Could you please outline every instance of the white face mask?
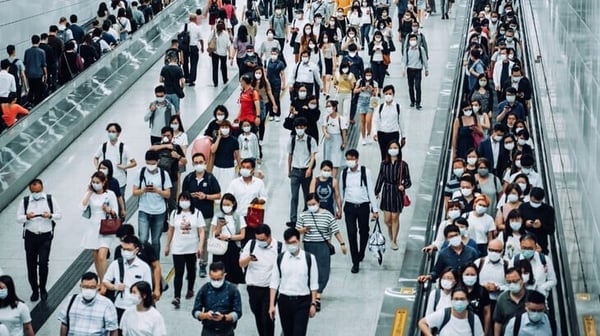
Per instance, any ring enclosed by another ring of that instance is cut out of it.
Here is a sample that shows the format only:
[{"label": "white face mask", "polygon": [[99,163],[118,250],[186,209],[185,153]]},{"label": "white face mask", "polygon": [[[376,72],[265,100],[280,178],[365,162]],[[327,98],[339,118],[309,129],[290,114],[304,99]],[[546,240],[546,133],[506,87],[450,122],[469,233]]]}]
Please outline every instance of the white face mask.
[{"label": "white face mask", "polygon": [[462,176],[464,172],[464,168],[457,168],[453,169],[453,172],[455,176],[460,177]]},{"label": "white face mask", "polygon": [[449,290],[453,288],[454,284],[455,283],[451,280],[446,279],[442,279],[440,282],[441,287],[446,290]]},{"label": "white face mask", "polygon": [[355,52],[348,52],[348,55],[351,57],[355,57],[357,53]]},{"label": "white face mask", "polygon": [[0,300],[5,300],[8,295],[8,289],[6,288],[2,289],[0,289]]},{"label": "white face mask", "polygon": [[251,56],[250,57],[254,56],[254,51],[248,51],[246,52],[247,56]]},{"label": "white face mask", "polygon": [[523,224],[519,221],[511,221],[510,220],[509,225],[513,231],[519,231],[522,225]]},{"label": "white face mask", "polygon": [[96,289],[82,288],[81,291],[81,295],[85,301],[92,301],[96,296],[97,295],[97,291]]},{"label": "white face mask", "polygon": [[162,142],[166,144],[166,143],[170,143],[170,141],[169,137],[166,136],[162,138]]},{"label": "white face mask", "polygon": [[328,171],[322,170],[321,172],[321,176],[327,178],[331,177],[332,175],[332,171]]},{"label": "white face mask", "polygon": [[326,107],[326,111],[329,115],[330,114],[333,112],[333,107]]},{"label": "white face mask", "polygon": [[357,161],[355,160],[346,160],[346,166],[350,168],[351,169],[352,169],[357,166]]},{"label": "white face mask", "polygon": [[249,133],[251,130],[251,126],[245,126],[243,127],[242,128],[242,129],[245,133]]},{"label": "white face mask", "polygon": [[394,148],[390,148],[389,150],[388,148],[388,154],[393,157],[398,156],[399,153],[399,149]]},{"label": "white face mask", "polygon": [[156,101],[159,103],[163,103],[165,101],[165,97],[156,97]]},{"label": "white face mask", "polygon": [[479,106],[472,106],[472,110],[476,113],[479,112],[480,108]]},{"label": "white face mask", "polygon": [[232,212],[233,208],[232,206],[224,206],[226,205],[222,206],[222,211],[226,214],[228,214]]},{"label": "white face mask", "polygon": [[517,168],[521,168],[521,161],[519,160],[515,160],[515,165]]},{"label": "white face mask", "polygon": [[525,273],[523,275],[522,273],[523,282],[526,283],[530,280],[530,274],[526,273]]},{"label": "white face mask", "polygon": [[319,205],[309,205],[311,206],[307,206],[308,211],[312,213],[316,213],[319,209]]},{"label": "white face mask", "polygon": [[133,260],[136,256],[136,254],[132,251],[126,250],[122,250],[121,254],[124,259],[129,261]]},{"label": "white face mask", "polygon": [[370,81],[372,78],[372,76],[365,76],[365,80],[368,81]]},{"label": "white face mask", "polygon": [[311,103],[313,104],[308,104],[309,109],[316,109],[318,106],[318,104]]},{"label": "white face mask", "polygon": [[286,244],[286,248],[289,253],[294,254],[298,252],[299,248],[300,247],[296,244]]},{"label": "white face mask", "polygon": [[307,57],[302,57],[302,62],[306,64],[307,63],[309,62],[309,58]]},{"label": "white face mask", "polygon": [[472,189],[468,188],[461,188],[460,191],[461,189],[461,194],[466,197],[471,196],[472,194]]},{"label": "white face mask", "polygon": [[195,166],[194,164],[194,169],[197,173],[201,173],[205,171],[206,169],[206,164],[196,164]]},{"label": "white face mask", "polygon": [[242,168],[240,170],[240,175],[243,177],[250,177],[252,175],[251,170],[252,169]]},{"label": "white face mask", "polygon": [[313,44],[309,44],[309,48],[312,49],[316,48],[315,47],[315,45]]},{"label": "white face mask", "polygon": [[216,118],[218,121],[221,121],[225,119],[225,115],[217,115]]},{"label": "white face mask", "polygon": [[453,247],[458,247],[461,243],[462,241],[460,235],[458,235],[453,237],[449,239],[448,238],[449,245]]},{"label": "white face mask", "polygon": [[306,91],[299,91],[298,94],[298,98],[301,99],[305,99],[307,95]]},{"label": "white face mask", "polygon": [[516,99],[516,96],[511,96],[507,95],[506,98],[507,102],[510,103],[514,103]]},{"label": "white face mask", "polygon": [[493,252],[488,250],[488,257],[490,260],[490,261],[494,262],[494,263],[499,261],[501,258],[501,253],[497,252]]},{"label": "white face mask", "polygon": [[260,73],[256,73],[255,76],[256,79],[261,79],[262,78],[262,74]]},{"label": "white face mask", "polygon": [[228,128],[221,128],[220,131],[223,136],[228,136],[230,133],[230,129]]},{"label": "white face mask", "polygon": [[469,275],[463,275],[463,283],[467,286],[471,286],[475,285],[475,284],[477,280],[477,276]]},{"label": "white face mask", "polygon": [[99,169],[100,173],[101,172],[106,176],[108,176],[109,170],[105,168]]},{"label": "white face mask", "polygon": [[131,305],[136,305],[136,306],[142,302],[142,299],[140,295],[138,294],[132,294],[128,297],[128,301],[129,301]]},{"label": "white face mask", "polygon": [[271,55],[270,57],[272,61],[276,61],[278,59],[278,55]]},{"label": "white face mask", "polygon": [[347,74],[349,72],[349,68],[342,68],[341,71],[342,69],[342,73]]},{"label": "white face mask", "polygon": [[171,124],[170,127],[175,131],[179,130],[179,124]]},{"label": "white face mask", "polygon": [[146,164],[146,167],[148,171],[152,172],[156,171],[156,170],[158,167],[158,165],[156,164]]},{"label": "white face mask", "polygon": [[96,191],[101,191],[103,186],[102,183],[92,183],[92,188]]},{"label": "white face mask", "polygon": [[394,97],[393,95],[387,94],[384,97],[384,98],[387,103],[391,103],[393,101]]},{"label": "white face mask", "polygon": [[449,210],[448,213],[448,217],[453,220],[459,217],[461,213],[460,210]]},{"label": "white face mask", "polygon": [[486,212],[488,208],[484,206],[478,205],[477,204],[476,209],[477,214],[481,215],[485,213],[486,213]]},{"label": "white face mask", "polygon": [[467,163],[470,165],[475,165],[477,161],[477,158],[475,157],[476,158],[472,157],[468,157],[467,159]]},{"label": "white face mask", "polygon": [[182,209],[186,210],[190,208],[191,202],[186,200],[187,201],[180,201],[179,205]]},{"label": "white face mask", "polygon": [[523,193],[524,192],[525,192],[526,189],[528,185],[525,183],[518,183],[518,185]]},{"label": "white face mask", "polygon": [[543,204],[541,203],[529,202],[531,207],[534,208],[538,208]]},{"label": "white face mask", "polygon": [[513,203],[518,201],[519,198],[518,195],[514,194],[510,194],[508,195],[507,196],[507,200],[509,203]]},{"label": "white face mask", "polygon": [[521,147],[522,146],[528,143],[527,142],[525,139],[520,138],[518,139],[518,143]]},{"label": "white face mask", "polygon": [[410,40],[409,43],[411,47],[415,47],[417,45],[417,41],[413,40]]},{"label": "white face mask", "polygon": [[305,129],[303,128],[296,128],[295,131],[296,129],[296,134],[301,137],[305,134]]},{"label": "white face mask", "polygon": [[211,278],[210,282],[212,287],[217,288],[217,289],[222,287],[225,281],[225,279],[217,280],[212,280]]},{"label": "white face mask", "polygon": [[514,143],[505,143],[504,148],[509,151],[513,150],[515,146]]},{"label": "white face mask", "polygon": [[349,33],[348,36],[350,38],[354,38],[355,36],[355,34],[353,33]]},{"label": "white face mask", "polygon": [[464,116],[471,116],[473,112],[471,109],[467,109],[469,110],[464,110],[463,112]]},{"label": "white face mask", "polygon": [[274,38],[274,35],[270,33],[268,35],[267,33],[267,37],[270,41],[271,40]]}]

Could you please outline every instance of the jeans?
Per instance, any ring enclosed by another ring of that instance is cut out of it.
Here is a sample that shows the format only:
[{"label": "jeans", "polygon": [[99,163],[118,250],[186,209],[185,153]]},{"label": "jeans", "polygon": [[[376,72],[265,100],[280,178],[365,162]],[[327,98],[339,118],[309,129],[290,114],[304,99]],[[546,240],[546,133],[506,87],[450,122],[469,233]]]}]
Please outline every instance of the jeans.
[{"label": "jeans", "polygon": [[[360,27],[361,41],[362,45],[364,46],[368,46],[370,42],[369,38],[369,34],[371,29],[371,24],[364,24]],[[365,42],[366,40],[366,44]]]},{"label": "jeans", "polygon": [[173,255],[173,263],[175,271],[174,282],[174,297],[179,298],[181,297],[181,293],[183,282],[184,266],[187,271],[188,291],[193,291],[195,279],[196,267],[196,253],[191,254]]},{"label": "jeans", "polygon": [[220,68],[222,76],[223,84],[227,83],[228,79],[227,68],[227,56],[216,55],[218,54],[212,52],[211,56],[212,62],[212,78],[214,86],[218,86],[218,78],[219,62],[220,64]]},{"label": "jeans", "polygon": [[166,94],[166,100],[168,101],[174,106],[176,114],[177,113],[179,113],[180,109],[180,99],[178,95],[174,93],[170,93],[172,94]]},{"label": "jeans", "polygon": [[193,84],[196,80],[197,76],[197,70],[199,59],[199,48],[196,46],[190,46],[190,63],[189,82]]},{"label": "jeans", "polygon": [[318,293],[323,293],[324,290],[328,282],[330,276],[331,266],[330,268],[331,261],[331,257],[329,253],[329,249],[328,245],[326,241],[320,242],[304,242],[304,250],[313,254],[317,262],[318,272],[318,285],[319,283]]},{"label": "jeans", "polygon": [[138,216],[138,231],[140,242],[147,242],[150,236],[151,238],[151,242],[154,249],[156,255],[160,257],[160,240],[163,230],[163,226],[165,222],[166,213],[156,214],[148,214],[142,211],[139,211]]},{"label": "jeans", "polygon": [[[25,247],[28,278],[29,283],[33,292],[36,293],[40,290],[45,292],[48,275],[49,263],[49,256],[51,248],[52,237],[52,233],[48,232],[49,233],[36,234],[28,230],[25,231],[24,242]],[[38,281],[38,264],[39,266],[39,284]]]},{"label": "jeans", "polygon": [[312,176],[307,177],[306,179],[305,174],[307,169],[292,168],[290,176],[291,195],[290,202],[290,221],[294,223],[297,221],[297,216],[299,197],[299,193],[300,187],[302,187],[303,195],[304,196],[303,201],[308,195],[309,187]]},{"label": "jeans", "polygon": [[252,312],[254,314],[256,326],[259,336],[274,336],[274,320],[271,319],[268,313],[269,308],[270,288],[268,287],[260,287],[248,285],[247,288],[249,304]]},{"label": "jeans", "polygon": [[210,327],[203,326],[201,334],[201,336],[234,336],[234,330],[233,325],[231,325],[217,330],[209,328]]},{"label": "jeans", "polygon": [[307,333],[307,327],[309,319],[309,314],[311,302],[311,295],[301,296],[288,296],[280,293],[278,300],[278,309],[282,327],[283,335],[286,336],[305,336]]},{"label": "jeans", "polygon": [[421,87],[422,69],[418,69],[408,68],[407,70],[407,74],[409,90],[409,94],[411,103],[415,103],[420,106],[421,100]]},{"label": "jeans", "polygon": [[[368,242],[369,234],[369,229],[370,204],[369,202],[357,204],[346,202],[344,205],[344,214],[346,225],[351,256],[353,265],[357,265],[364,259],[365,251]],[[360,234],[359,242],[357,242],[357,234]]]}]

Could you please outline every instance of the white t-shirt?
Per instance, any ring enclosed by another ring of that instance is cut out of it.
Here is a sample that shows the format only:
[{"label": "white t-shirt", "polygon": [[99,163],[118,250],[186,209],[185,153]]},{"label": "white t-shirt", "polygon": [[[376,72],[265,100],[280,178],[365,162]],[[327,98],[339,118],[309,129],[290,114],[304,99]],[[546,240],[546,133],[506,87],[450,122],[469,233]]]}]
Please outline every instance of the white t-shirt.
[{"label": "white t-shirt", "polygon": [[494,220],[490,215],[486,214],[478,218],[472,211],[467,220],[469,224],[469,236],[478,244],[488,244],[488,232],[496,230]]},{"label": "white t-shirt", "polygon": [[31,321],[30,311],[28,307],[22,302],[18,302],[17,307],[13,309],[9,306],[0,309],[0,322],[5,325],[9,332],[9,335],[14,336],[20,336],[24,335],[23,324],[30,323]]},{"label": "white t-shirt", "polygon": [[10,334],[7,327],[3,325],[0,325],[0,336],[10,336]]},{"label": "white t-shirt", "polygon": [[174,233],[171,245],[171,253],[174,255],[190,254],[195,253],[198,251],[200,237],[198,233],[198,228],[205,227],[205,221],[200,211],[196,210],[193,215],[191,212],[182,212],[177,215],[177,211],[173,211],[170,217],[169,225],[174,227]]},{"label": "white t-shirt", "polygon": [[176,144],[180,146],[187,146],[189,145],[188,138],[187,134],[185,132],[181,132],[176,136],[174,135],[172,142],[174,144]]},{"label": "white t-shirt", "polygon": [[[222,228],[221,233],[227,237],[230,237],[239,233],[240,231],[236,232],[235,222],[232,215],[224,215],[221,213],[215,215],[212,219],[211,226],[216,227],[219,217],[224,217],[227,224]],[[239,230],[240,230],[246,227],[246,223],[244,218],[245,217],[238,213],[237,215],[239,219]],[[239,246],[239,242],[238,243]]]},{"label": "white t-shirt", "polygon": [[123,147],[123,153],[121,158],[119,149],[121,141],[118,141],[113,145],[110,141],[106,143],[106,152],[104,156],[102,151],[103,145],[100,145],[94,156],[99,159],[99,163],[105,159],[110,160],[113,166],[113,177],[119,182],[119,186],[123,186],[126,185],[127,181],[126,171],[117,167],[121,162],[123,165],[127,165],[131,159],[127,150],[127,146],[125,144]]},{"label": "white t-shirt", "polygon": [[166,336],[167,333],[163,317],[158,310],[151,306],[148,311],[139,312],[135,306],[126,310],[123,315],[120,325],[120,329],[122,330],[124,336]]},{"label": "white t-shirt", "polygon": [[343,129],[348,129],[348,124],[349,126],[347,119],[342,116],[338,114],[339,115],[335,118],[334,118],[330,116],[326,116],[321,125],[327,127],[327,133],[330,134],[341,134]]},{"label": "white t-shirt", "polygon": [[194,23],[190,22],[188,22],[188,27],[190,38],[190,46],[199,46],[199,41],[204,39],[203,38],[202,31],[200,26]]},{"label": "white t-shirt", "polygon": [[[446,325],[439,332],[439,336],[450,336],[469,335],[482,336],[484,335],[482,325],[479,318],[475,314],[474,323],[474,329],[472,334],[468,319],[469,318],[459,319],[451,315],[450,319]],[[430,328],[439,328],[443,322],[445,309],[441,309],[425,317],[427,323]]]},{"label": "white t-shirt", "polygon": [[431,289],[428,299],[426,314],[424,315],[429,315],[435,311],[439,311],[452,306],[451,299],[451,293],[446,294],[443,289],[440,289],[439,295],[439,300],[436,306],[435,302],[435,298],[437,290],[435,287],[432,291]]}]

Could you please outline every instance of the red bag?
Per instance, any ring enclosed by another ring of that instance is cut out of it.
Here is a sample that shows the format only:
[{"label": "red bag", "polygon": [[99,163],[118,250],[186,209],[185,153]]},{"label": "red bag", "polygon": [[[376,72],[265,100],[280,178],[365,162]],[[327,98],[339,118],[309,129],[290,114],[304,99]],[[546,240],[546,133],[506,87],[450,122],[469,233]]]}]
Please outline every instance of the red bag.
[{"label": "red bag", "polygon": [[247,214],[245,219],[246,221],[246,225],[251,228],[256,228],[261,224],[263,224],[264,220],[264,205],[258,204],[251,204],[248,208]]},{"label": "red bag", "polygon": [[473,131],[472,132],[472,137],[474,145],[474,148],[477,148],[483,139],[483,134],[475,130]]},{"label": "red bag", "polygon": [[99,233],[103,235],[109,235],[116,234],[117,232],[121,226],[122,222],[120,218],[108,218],[108,215],[107,218],[101,220]]},{"label": "red bag", "polygon": [[409,197],[406,193],[406,191],[403,195],[403,206],[406,207],[407,207],[411,205],[411,201]]}]

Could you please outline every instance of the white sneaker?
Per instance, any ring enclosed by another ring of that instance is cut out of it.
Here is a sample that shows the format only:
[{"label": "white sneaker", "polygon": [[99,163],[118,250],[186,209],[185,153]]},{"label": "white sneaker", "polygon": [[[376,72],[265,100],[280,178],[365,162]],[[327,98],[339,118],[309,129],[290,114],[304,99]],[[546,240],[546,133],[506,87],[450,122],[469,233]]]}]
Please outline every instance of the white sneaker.
[{"label": "white sneaker", "polygon": [[366,138],[363,138],[362,141],[362,145],[366,145],[367,143]]},{"label": "white sneaker", "polygon": [[275,120],[276,122],[280,122],[280,117],[278,116],[274,118],[276,119]]},{"label": "white sneaker", "polygon": [[270,116],[269,119],[269,121],[273,121],[274,119],[274,117]]}]

